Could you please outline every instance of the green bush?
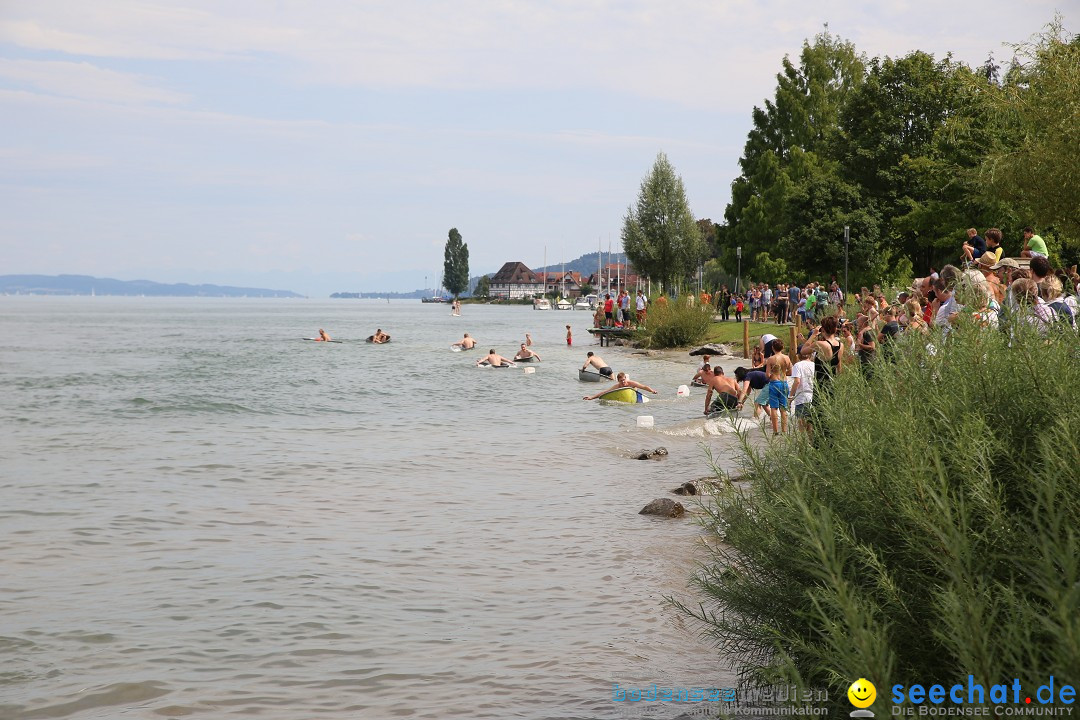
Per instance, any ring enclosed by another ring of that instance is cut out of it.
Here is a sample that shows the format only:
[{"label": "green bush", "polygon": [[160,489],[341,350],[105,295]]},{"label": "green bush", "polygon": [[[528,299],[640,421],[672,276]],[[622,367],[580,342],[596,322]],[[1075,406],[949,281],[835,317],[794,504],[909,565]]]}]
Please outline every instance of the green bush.
[{"label": "green bush", "polygon": [[656,301],[649,304],[645,327],[639,328],[635,334],[638,344],[647,348],[667,348],[682,347],[699,343],[704,339],[709,330],[712,319],[711,309],[695,304],[690,307],[682,297],[676,300]]},{"label": "green bush", "polygon": [[741,456],[748,487],[730,486],[705,506],[714,554],[695,579],[705,602],[683,610],[699,619],[725,659],[737,665],[747,686],[796,684],[804,688],[826,688],[837,709],[850,710],[843,693],[852,681],[863,676],[878,686],[877,717],[888,717],[891,685],[965,682],[969,673],[986,686],[1018,678],[1029,693],[1053,676],[1074,685],[1080,678],[1080,403],[1080,342],[1074,332],[1053,333],[1049,342],[1023,327],[1011,333],[960,326],[947,338],[905,339],[895,362],[879,364],[871,376],[847,370],[836,378],[832,395],[815,394],[815,431],[762,442],[744,436]]}]

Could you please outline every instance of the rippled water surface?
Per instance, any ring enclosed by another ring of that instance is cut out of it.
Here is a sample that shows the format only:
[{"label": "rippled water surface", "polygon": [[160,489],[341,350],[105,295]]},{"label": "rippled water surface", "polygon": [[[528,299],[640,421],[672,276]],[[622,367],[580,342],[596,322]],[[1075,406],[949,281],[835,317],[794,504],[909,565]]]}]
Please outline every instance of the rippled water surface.
[{"label": "rippled water surface", "polygon": [[[645,407],[581,402],[599,386],[577,382],[576,373],[590,344],[585,313],[466,306],[462,318],[451,318],[447,307],[412,302],[0,297],[0,559],[0,718],[222,717],[301,718],[626,718],[611,696],[612,685],[718,686],[733,680],[711,650],[663,599],[688,596],[687,579],[700,552],[700,530],[692,522],[639,517],[639,507],[681,482],[707,473],[703,441],[725,462],[733,438],[707,432],[698,418],[702,396],[678,400],[673,390],[694,372],[692,358],[646,359],[619,348],[602,350],[609,363],[662,392]],[[476,369],[472,355],[447,348],[466,331],[508,356],[528,330],[543,360],[535,371]],[[672,452],[663,462],[634,461],[628,452],[661,444]],[[392,334],[393,343],[378,347],[361,342],[379,326]],[[302,342],[323,327],[343,344]],[[655,429],[636,429],[639,414],[655,415]],[[574,325],[576,346],[565,348],[565,323]],[[655,717],[673,717],[678,708],[658,708]]]}]

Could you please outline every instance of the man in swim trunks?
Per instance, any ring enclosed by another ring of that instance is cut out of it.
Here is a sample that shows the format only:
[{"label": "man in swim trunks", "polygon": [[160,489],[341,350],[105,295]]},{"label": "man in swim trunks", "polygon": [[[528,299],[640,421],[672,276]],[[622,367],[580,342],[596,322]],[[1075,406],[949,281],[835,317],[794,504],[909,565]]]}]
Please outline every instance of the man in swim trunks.
[{"label": "man in swim trunks", "polygon": [[[722,368],[716,367],[710,375],[702,374],[702,378],[708,388],[706,393],[704,414],[726,410],[735,410],[739,407],[738,394],[738,387],[734,379],[724,375]],[[717,394],[715,400],[712,397],[714,390]]]},{"label": "man in swim trunks", "polygon": [[542,360],[539,355],[527,347],[525,343],[521,343],[520,348],[514,359],[516,361],[523,361],[535,357],[538,362]]},{"label": "man in swim trunks", "polygon": [[[768,411],[774,435],[787,431],[787,413],[789,392],[790,388],[786,380],[785,363],[790,367],[790,359],[785,355],[779,354],[773,356],[766,365],[769,382],[768,387]],[[780,416],[780,429],[778,430],[777,414]]]},{"label": "man in swim trunks", "polygon": [[319,329],[319,337],[315,338],[316,341],[320,341],[329,342],[333,339],[326,333],[324,329]]},{"label": "man in swim trunks", "polygon": [[587,353],[587,360],[580,370],[585,370],[591,366],[596,368],[600,375],[611,378],[613,374],[612,370],[601,357],[591,351]]},{"label": "man in swim trunks", "polygon": [[657,395],[657,391],[646,385],[631,380],[627,377],[625,372],[619,372],[617,375],[617,383],[611,387],[592,396],[585,396],[582,400],[593,400],[609,392],[622,388],[631,388],[643,390]]},{"label": "man in swim trunks", "polygon": [[477,366],[486,364],[495,367],[511,364],[511,361],[497,354],[494,349],[490,349],[488,355],[480,359],[476,362]]},{"label": "man in swim trunks", "polygon": [[389,341],[390,337],[388,334],[384,333],[381,329],[377,329],[375,333],[372,337],[372,343],[384,343]]},{"label": "man in swim trunks", "polygon": [[463,340],[453,344],[452,347],[458,347],[464,350],[470,350],[474,348],[477,342],[466,332],[464,335]]}]

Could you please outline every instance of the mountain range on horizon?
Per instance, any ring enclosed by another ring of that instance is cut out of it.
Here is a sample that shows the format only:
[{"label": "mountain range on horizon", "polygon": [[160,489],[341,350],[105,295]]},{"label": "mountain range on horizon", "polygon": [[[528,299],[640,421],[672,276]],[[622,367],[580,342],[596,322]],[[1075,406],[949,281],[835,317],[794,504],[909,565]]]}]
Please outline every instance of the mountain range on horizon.
[{"label": "mountain range on horizon", "polygon": [[145,280],[126,281],[82,275],[28,275],[0,275],[0,293],[4,294],[81,296],[86,295],[176,297],[247,297],[300,298],[305,296],[288,290],[226,286],[209,284],[192,285],[185,283],[166,284]]},{"label": "mountain range on horizon", "polygon": [[[115,296],[186,297],[243,297],[288,298],[318,297],[324,295],[315,288],[308,288],[310,295],[290,290],[227,284],[174,282],[168,283],[140,279],[129,280],[74,274],[45,275],[41,274],[0,274],[0,294],[72,296],[91,295]],[[538,273],[567,271],[578,272],[587,276],[596,271],[600,253],[592,252],[566,262],[551,263],[544,267],[529,268]],[[437,289],[428,287],[405,291],[370,290],[326,292],[325,296],[348,296],[418,298],[434,295]],[[302,286],[304,278],[287,276],[252,276],[245,278],[253,281],[295,280]],[[628,262],[624,253],[602,253],[603,264]],[[497,273],[496,269],[470,277],[469,292],[473,290],[481,277]],[[216,279],[228,281],[227,273],[215,272]],[[360,284],[373,285],[372,276],[368,275]],[[330,287],[341,284],[342,274]],[[405,278],[397,277],[399,283]]]}]

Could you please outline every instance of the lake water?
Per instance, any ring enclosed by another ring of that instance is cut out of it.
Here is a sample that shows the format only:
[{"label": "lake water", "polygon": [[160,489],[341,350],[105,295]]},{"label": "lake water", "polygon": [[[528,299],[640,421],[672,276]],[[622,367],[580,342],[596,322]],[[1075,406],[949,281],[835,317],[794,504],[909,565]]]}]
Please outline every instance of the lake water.
[{"label": "lake water", "polygon": [[[674,395],[697,367],[692,357],[644,358],[622,348],[603,348],[606,360],[662,393],[648,405],[604,405],[580,400],[603,386],[578,382],[575,374],[591,344],[587,313],[467,305],[458,319],[443,305],[357,301],[3,297],[0,306],[0,559],[0,718],[570,718],[675,717],[680,707],[654,707],[647,716],[611,700],[612,686],[727,687],[734,679],[711,647],[663,599],[693,597],[686,583],[701,553],[701,530],[693,522],[642,517],[636,511],[683,481],[708,474],[702,442],[729,463],[734,438],[702,425],[700,391],[688,400]],[[534,372],[474,368],[476,353],[451,353],[448,346],[466,331],[509,357],[528,331],[543,359]],[[631,460],[629,452],[662,445],[672,454],[660,463]],[[378,347],[361,341],[379,327],[392,334],[393,343]],[[322,327],[344,344],[302,342]],[[655,429],[636,428],[641,413],[655,416]],[[564,345],[566,323],[574,327],[575,347]]]}]

